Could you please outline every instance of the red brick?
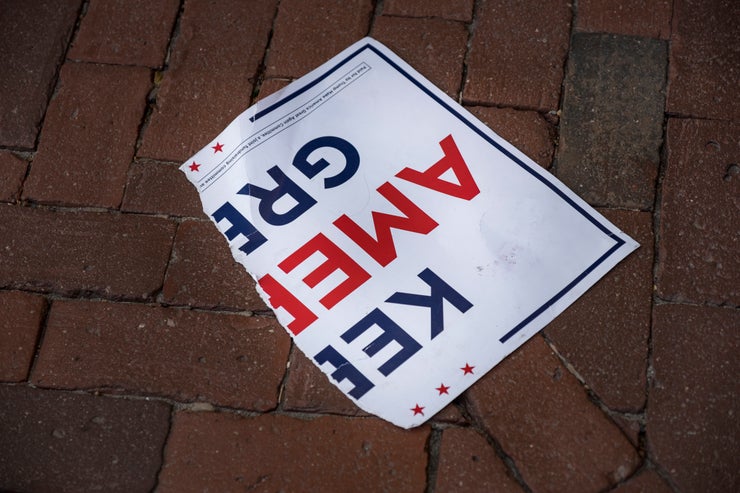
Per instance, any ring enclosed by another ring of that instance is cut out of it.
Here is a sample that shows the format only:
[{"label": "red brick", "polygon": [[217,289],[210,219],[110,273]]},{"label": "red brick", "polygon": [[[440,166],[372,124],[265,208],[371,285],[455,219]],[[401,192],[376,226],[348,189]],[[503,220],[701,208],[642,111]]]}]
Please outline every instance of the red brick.
[{"label": "red brick", "polygon": [[457,491],[474,492],[521,493],[523,490],[516,480],[510,475],[506,466],[485,439],[472,429],[468,428],[447,428],[442,434],[439,456],[439,463],[437,472],[436,491],[445,492]]},{"label": "red brick", "polygon": [[287,86],[291,81],[286,79],[265,79],[261,85],[260,90],[255,102],[265,98],[270,95]]},{"label": "red brick", "polygon": [[466,108],[503,138],[512,144],[544,168],[549,168],[552,162],[556,132],[555,128],[536,112],[532,111],[520,111],[508,108],[500,108],[475,106]]},{"label": "red brick", "polygon": [[223,236],[211,222],[184,221],[179,226],[174,245],[172,259],[169,266],[163,290],[163,298],[167,303],[212,308],[235,308],[255,311],[268,309],[255,289],[255,282],[242,266],[235,261]]},{"label": "red brick", "polygon": [[125,211],[192,217],[205,218],[197,191],[179,169],[179,165],[146,160],[132,162],[128,175],[126,188],[121,208]]},{"label": "red brick", "polygon": [[0,92],[0,145],[28,149],[34,148],[49,97],[54,87],[58,65],[61,61],[73,30],[81,2],[80,0],[42,0],[30,2],[23,0],[4,1],[0,13],[0,23],[3,27],[3,34],[0,38]]},{"label": "red brick", "polygon": [[534,491],[599,491],[628,477],[639,463],[639,457],[625,436],[589,399],[584,389],[555,356],[540,337],[535,337],[513,353],[467,392],[471,411],[513,460],[525,482]]},{"label": "red brick", "polygon": [[672,0],[655,0],[647,3],[641,0],[625,0],[618,2],[607,0],[580,0],[578,4],[578,11],[576,21],[576,27],[577,31],[596,32],[602,32],[665,39],[669,38],[671,30]]},{"label": "red brick", "polygon": [[136,67],[67,63],[62,67],[58,94],[52,101],[47,113],[38,151],[31,165],[31,170],[24,187],[24,198],[41,202],[108,207],[117,208],[120,204],[126,180],[126,174],[133,155],[139,127],[144,114],[147,94],[151,86],[149,70]]},{"label": "red brick", "polygon": [[42,347],[31,377],[36,386],[76,389],[113,388],[129,393],[160,395],[183,401],[205,401],[213,404],[262,411],[275,407],[288,356],[289,337],[274,319],[192,311],[135,304],[77,301],[59,301],[52,304]]},{"label": "red brick", "polygon": [[3,445],[0,455],[0,488],[4,491],[52,491],[56,492],[97,491],[146,492],[154,488],[162,459],[162,450],[169,427],[170,407],[163,403],[140,400],[117,399],[15,386],[0,386],[0,412],[4,425],[0,427],[0,441]]},{"label": "red brick", "polygon": [[463,65],[468,37],[467,29],[462,23],[440,19],[414,19],[382,16],[375,21],[372,32],[372,36],[387,46],[455,100],[461,85]]},{"label": "red brick", "polygon": [[43,297],[21,292],[5,291],[0,291],[0,339],[2,343],[0,347],[0,381],[19,382],[26,379],[35,352],[37,336],[41,325],[45,309],[45,302]]},{"label": "red brick", "polygon": [[191,0],[185,3],[178,36],[174,42],[168,67],[161,82],[148,126],[143,134],[143,141],[137,155],[162,160],[182,162],[206,145],[232,120],[247,108],[249,104],[254,82],[267,42],[275,7],[275,0],[259,2]]},{"label": "red brick", "polygon": [[164,465],[159,478],[158,489],[163,492],[198,491],[240,492],[298,491],[333,492],[361,491],[422,492],[425,488],[426,453],[424,449],[429,429],[401,430],[388,423],[373,418],[352,418],[328,416],[306,420],[277,415],[265,415],[247,418],[225,413],[181,413],[176,414],[165,454]]},{"label": "red brick", "polygon": [[610,272],[563,313],[547,326],[546,331],[558,350],[573,366],[589,386],[609,408],[624,411],[638,411],[642,409],[645,401],[648,342],[650,328],[653,288],[652,268],[653,262],[653,244],[652,217],[651,213],[610,210],[599,210],[605,217],[641,244],[640,248]]},{"label": "red brick", "polygon": [[740,361],[737,356],[740,350],[740,314],[737,310],[683,305],[657,305],[654,311],[653,350],[654,384],[650,391],[647,412],[647,436],[653,459],[671,476],[680,491],[740,491],[737,438],[740,431],[736,414],[739,398],[737,377],[740,373]]},{"label": "red brick", "polygon": [[55,212],[48,210],[5,205],[0,207],[0,249],[3,253],[3,260],[0,264],[0,286],[31,289],[67,294],[89,292],[108,297],[147,298],[161,288],[174,234],[174,224],[159,218],[79,212]]},{"label": "red brick", "polygon": [[663,184],[659,244],[657,283],[660,296],[668,300],[740,304],[740,258],[737,253],[740,248],[740,237],[737,227],[740,222],[738,199],[740,195],[740,169],[738,159],[740,148],[740,123],[690,120],[669,120],[667,132],[667,167]]},{"label": "red brick", "polygon": [[468,61],[467,79],[463,98],[472,103],[490,103],[545,111],[558,109],[565,59],[568,48],[571,15],[570,4],[565,0],[551,1],[545,9],[540,2],[521,2],[513,0],[484,1],[479,7],[476,30],[474,34]]},{"label": "red brick", "polygon": [[474,0],[437,0],[433,2],[426,0],[386,0],[383,6],[383,14],[416,17],[441,17],[447,19],[469,22],[472,21]]},{"label": "red brick", "polygon": [[273,36],[267,61],[266,74],[271,77],[299,77],[314,69],[368,33],[373,7],[372,0],[282,0],[275,23]]},{"label": "red brick", "polygon": [[673,493],[673,489],[653,470],[647,470],[632,478],[612,491],[612,493]]},{"label": "red brick", "polygon": [[466,419],[458,408],[454,403],[450,403],[441,410],[435,415],[431,418],[432,422],[439,423],[443,423],[463,425],[468,424]]},{"label": "red brick", "polygon": [[134,65],[143,65],[151,67],[158,67],[162,65],[173,24],[179,9],[179,0],[92,0],[81,24],[73,45],[68,55],[71,59],[103,63]]},{"label": "red brick", "polygon": [[28,165],[27,162],[9,152],[0,151],[0,201],[7,201],[11,202],[17,200],[21,186],[26,174]]},{"label": "red brick", "polygon": [[740,119],[740,100],[737,89],[740,76],[740,55],[737,26],[740,19],[740,3],[734,0],[676,0],[674,7],[669,69],[669,79],[666,110],[671,113],[689,116],[720,119]]}]

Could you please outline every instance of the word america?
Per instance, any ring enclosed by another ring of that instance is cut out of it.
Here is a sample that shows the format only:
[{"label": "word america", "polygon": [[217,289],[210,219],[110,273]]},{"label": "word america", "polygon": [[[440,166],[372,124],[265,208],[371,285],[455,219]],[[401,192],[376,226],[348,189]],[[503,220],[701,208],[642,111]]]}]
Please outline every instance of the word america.
[{"label": "word america", "polygon": [[[333,225],[356,244],[383,268],[398,258],[391,229],[397,229],[427,235],[440,224],[387,180],[376,191],[403,214],[395,215],[372,211],[374,237],[344,213],[333,221]],[[315,254],[321,253],[326,259],[302,280],[311,290],[338,270],[347,277],[319,300],[328,311],[371,278],[368,272],[323,233],[318,233],[279,263],[278,268],[286,275]],[[481,193],[452,136],[448,135],[439,142],[444,156],[423,172],[407,167],[395,174],[397,178],[458,199],[469,201]],[[292,180],[276,165],[266,171],[278,186],[270,190],[248,183],[236,193],[258,199],[258,213],[266,223],[278,226],[291,223],[318,202]],[[349,344],[374,325],[384,332],[362,350],[371,358],[394,340],[402,349],[377,369],[386,377],[423,347],[380,309],[376,308],[340,336],[344,343]],[[443,300],[464,313],[474,305],[431,270],[427,268],[417,275],[431,290],[429,295],[398,292],[389,297],[385,302],[430,308],[432,339],[443,331]],[[342,154],[345,164],[338,174],[324,179],[324,189],[340,186],[352,177],[359,168],[360,157],[356,148],[346,140],[333,136],[323,136],[308,142],[295,153],[292,165],[310,180],[331,165],[324,157],[312,163],[307,159],[311,153],[321,148],[334,148]],[[319,318],[269,273],[257,280],[274,309],[283,308],[294,319],[286,327],[297,336]],[[237,248],[248,255],[269,240],[228,201],[211,214],[216,222],[228,221],[229,225],[224,233],[231,243],[241,236],[247,239]],[[318,364],[330,363],[337,370],[331,375],[336,381],[348,380],[356,386],[348,393],[358,400],[375,385],[354,367],[331,344],[313,357]],[[288,211],[275,212],[275,203],[288,196],[295,203]],[[458,184],[440,178],[449,171],[455,174]]]}]

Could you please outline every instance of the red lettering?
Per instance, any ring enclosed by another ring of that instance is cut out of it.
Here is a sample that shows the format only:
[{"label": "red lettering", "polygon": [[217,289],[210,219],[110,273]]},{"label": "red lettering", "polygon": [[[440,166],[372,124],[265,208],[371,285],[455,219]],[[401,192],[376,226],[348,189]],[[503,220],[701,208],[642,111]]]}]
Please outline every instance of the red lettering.
[{"label": "red lettering", "polygon": [[[452,136],[448,135],[439,143],[444,153],[443,157],[424,172],[418,171],[407,167],[396,174],[397,177],[436,191],[465,200],[470,200],[480,193],[479,189]],[[452,170],[460,184],[456,184],[440,178],[447,170]]]},{"label": "red lettering", "polygon": [[268,274],[259,279],[258,283],[269,296],[269,302],[274,309],[282,307],[295,319],[286,327],[296,336],[315,321],[317,320],[317,316],[269,274]]},{"label": "red lettering", "polygon": [[398,216],[372,211],[373,222],[377,239],[372,237],[354,221],[344,214],[332,223],[351,239],[382,266],[386,266],[397,257],[394,243],[391,228],[409,231],[427,235],[439,224],[390,183],[386,182],[377,189],[380,194],[404,214],[404,216]]},{"label": "red lettering", "polygon": [[304,278],[303,282],[311,288],[315,286],[334,272],[340,270],[347,275],[347,279],[342,282],[320,300],[322,305],[330,309],[365,282],[371,277],[364,269],[340,248],[323,234],[319,233],[279,264],[280,269],[288,273],[315,253],[319,252],[325,256],[326,260]]}]

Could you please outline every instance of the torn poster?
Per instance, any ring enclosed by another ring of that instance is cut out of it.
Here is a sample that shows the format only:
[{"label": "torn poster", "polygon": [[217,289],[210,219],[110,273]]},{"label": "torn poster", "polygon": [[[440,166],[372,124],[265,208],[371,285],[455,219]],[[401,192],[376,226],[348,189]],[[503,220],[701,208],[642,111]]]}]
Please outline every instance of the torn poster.
[{"label": "torn poster", "polygon": [[255,278],[259,291],[298,346],[359,407],[406,429],[425,422],[554,318],[638,245],[558,181],[478,120],[383,45],[365,37],[317,69],[249,108],[180,168],[200,193],[204,211],[226,238],[236,260]]}]

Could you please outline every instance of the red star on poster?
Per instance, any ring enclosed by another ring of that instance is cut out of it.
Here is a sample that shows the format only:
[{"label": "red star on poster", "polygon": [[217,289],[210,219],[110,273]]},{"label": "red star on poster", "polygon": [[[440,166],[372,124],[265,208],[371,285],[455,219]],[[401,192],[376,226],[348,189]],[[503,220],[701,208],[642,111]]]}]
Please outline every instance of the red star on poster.
[{"label": "red star on poster", "polygon": [[214,153],[221,152],[223,152],[223,144],[217,142],[215,146],[212,146],[213,150],[214,148]]},{"label": "red star on poster", "polygon": [[442,382],[439,387],[436,388],[436,389],[439,393],[439,395],[446,394],[448,394],[448,390],[451,388],[449,386],[445,386]]},{"label": "red star on poster", "polygon": [[196,163],[195,160],[189,167],[190,170],[193,171],[199,172],[199,168],[201,165]]},{"label": "red star on poster", "polygon": [[459,369],[463,370],[464,374],[465,375],[474,373],[473,370],[476,367],[469,365],[466,361],[466,365]]},{"label": "red star on poster", "polygon": [[413,410],[414,416],[415,416],[419,414],[424,415],[423,411],[424,407],[418,405],[418,402],[413,409],[412,407],[411,410],[412,412]]}]

